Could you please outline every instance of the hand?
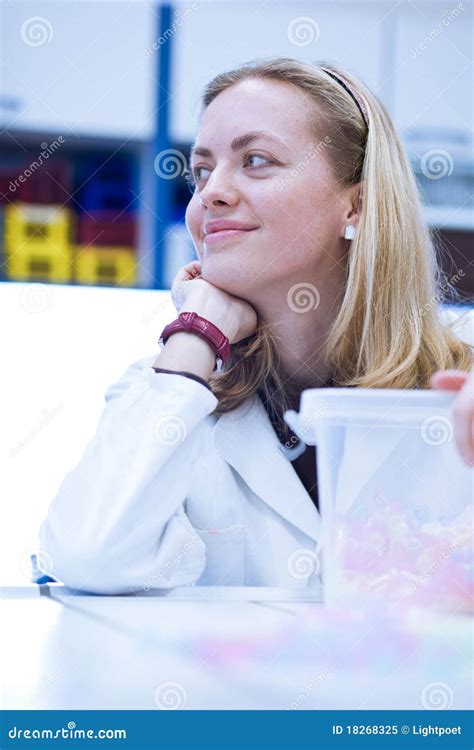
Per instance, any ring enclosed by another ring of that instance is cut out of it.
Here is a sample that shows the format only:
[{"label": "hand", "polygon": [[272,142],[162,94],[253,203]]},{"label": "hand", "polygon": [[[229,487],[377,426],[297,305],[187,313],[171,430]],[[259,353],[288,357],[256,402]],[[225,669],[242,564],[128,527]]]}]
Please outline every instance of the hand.
[{"label": "hand", "polygon": [[201,275],[201,263],[198,259],[187,264],[180,269],[174,278],[171,289],[171,298],[178,312],[183,311],[195,312],[215,325],[227,336],[231,344],[236,343],[254,333],[257,327],[257,314],[253,307],[245,301],[231,295],[203,279]]},{"label": "hand", "polygon": [[459,391],[459,395],[455,399],[453,410],[454,434],[457,448],[466,466],[474,466],[474,372],[468,373],[458,370],[444,370],[434,373],[429,382],[433,388],[440,390]]}]

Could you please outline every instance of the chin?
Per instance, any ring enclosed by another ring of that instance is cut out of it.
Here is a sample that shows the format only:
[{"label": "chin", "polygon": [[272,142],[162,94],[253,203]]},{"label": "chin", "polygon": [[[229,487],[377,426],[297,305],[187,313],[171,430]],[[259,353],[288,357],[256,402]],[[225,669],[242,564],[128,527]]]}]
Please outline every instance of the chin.
[{"label": "chin", "polygon": [[201,270],[201,278],[229,294],[243,298],[246,290],[248,291],[252,284],[251,278],[242,277],[242,265],[241,261],[234,269],[234,264],[230,264],[225,261],[223,262],[218,259],[208,257],[202,261]]}]

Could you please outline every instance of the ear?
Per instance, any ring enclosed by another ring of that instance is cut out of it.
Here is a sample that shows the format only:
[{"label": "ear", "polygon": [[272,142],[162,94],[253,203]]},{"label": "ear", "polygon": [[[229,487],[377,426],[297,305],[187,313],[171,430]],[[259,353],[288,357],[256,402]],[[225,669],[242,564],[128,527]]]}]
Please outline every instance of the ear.
[{"label": "ear", "polygon": [[360,182],[357,183],[346,188],[342,196],[342,219],[340,231],[340,236],[344,238],[345,227],[349,224],[357,226],[360,216],[362,191]]}]

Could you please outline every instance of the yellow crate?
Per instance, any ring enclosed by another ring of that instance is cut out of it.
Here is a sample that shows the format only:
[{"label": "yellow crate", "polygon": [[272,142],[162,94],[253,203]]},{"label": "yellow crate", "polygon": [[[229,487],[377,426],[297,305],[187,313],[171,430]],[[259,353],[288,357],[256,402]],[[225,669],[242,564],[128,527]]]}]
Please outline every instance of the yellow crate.
[{"label": "yellow crate", "polygon": [[29,251],[34,248],[45,250],[46,247],[54,252],[60,253],[70,245],[73,222],[73,215],[69,209],[53,205],[37,205],[16,203],[8,205],[5,212],[5,246],[7,252],[18,252]]},{"label": "yellow crate", "polygon": [[35,250],[31,252],[13,253],[6,256],[6,278],[18,281],[42,281],[56,283],[67,283],[72,281],[72,250],[61,254],[42,252]]},{"label": "yellow crate", "polygon": [[74,277],[77,283],[94,285],[102,283],[128,287],[134,285],[136,281],[136,267],[137,255],[131,248],[114,246],[107,247],[101,246],[77,246],[74,261]]}]

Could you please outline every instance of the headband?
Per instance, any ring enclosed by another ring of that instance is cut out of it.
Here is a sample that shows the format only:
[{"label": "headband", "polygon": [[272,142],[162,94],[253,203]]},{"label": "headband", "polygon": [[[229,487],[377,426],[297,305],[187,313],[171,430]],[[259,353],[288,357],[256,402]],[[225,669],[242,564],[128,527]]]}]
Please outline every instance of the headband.
[{"label": "headband", "polygon": [[357,105],[362,115],[368,131],[369,128],[369,118],[367,109],[362,99],[355,90],[353,90],[348,81],[339,74],[325,68],[320,68],[325,72],[340,83],[343,87],[351,96]]}]

